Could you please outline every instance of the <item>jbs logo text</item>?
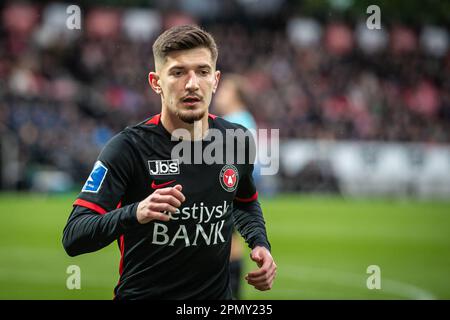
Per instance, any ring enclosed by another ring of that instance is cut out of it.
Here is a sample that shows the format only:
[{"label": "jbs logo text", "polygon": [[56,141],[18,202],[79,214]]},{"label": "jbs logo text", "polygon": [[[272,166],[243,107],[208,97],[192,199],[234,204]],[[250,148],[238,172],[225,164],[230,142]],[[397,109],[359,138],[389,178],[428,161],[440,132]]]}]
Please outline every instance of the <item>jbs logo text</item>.
[{"label": "jbs logo text", "polygon": [[178,174],[180,173],[179,166],[179,161],[180,160],[177,159],[173,160],[150,160],[148,161],[150,173],[152,175],[167,175]]}]

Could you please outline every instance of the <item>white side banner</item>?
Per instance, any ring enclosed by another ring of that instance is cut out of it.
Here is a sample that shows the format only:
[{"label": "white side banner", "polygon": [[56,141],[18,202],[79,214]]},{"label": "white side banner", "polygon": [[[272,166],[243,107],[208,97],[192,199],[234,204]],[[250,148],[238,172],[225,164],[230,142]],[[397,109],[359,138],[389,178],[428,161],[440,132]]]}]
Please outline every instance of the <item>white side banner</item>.
[{"label": "white side banner", "polygon": [[368,142],[340,142],[305,140],[289,140],[283,142],[280,147],[280,168],[287,177],[296,177],[309,166],[313,164],[324,166],[337,179],[340,191],[346,195],[405,195],[429,198],[450,198],[450,146],[440,146],[425,144],[411,144]]}]

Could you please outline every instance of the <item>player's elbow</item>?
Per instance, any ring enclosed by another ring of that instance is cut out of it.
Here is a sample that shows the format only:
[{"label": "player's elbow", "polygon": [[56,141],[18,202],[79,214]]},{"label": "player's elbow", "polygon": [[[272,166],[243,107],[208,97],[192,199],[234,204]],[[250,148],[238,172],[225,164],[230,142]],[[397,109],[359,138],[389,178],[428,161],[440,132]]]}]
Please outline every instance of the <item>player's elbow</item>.
[{"label": "player's elbow", "polygon": [[66,252],[70,257],[74,257],[78,255],[80,254],[75,251],[77,250],[75,250],[71,247],[70,246],[68,247],[64,246]]},{"label": "player's elbow", "polygon": [[68,241],[64,236],[63,238],[63,242],[62,240],[63,246],[66,252],[70,257],[74,257],[78,255],[79,254],[76,249],[73,243],[74,242]]},{"label": "player's elbow", "polygon": [[66,252],[70,257],[74,257],[82,253],[79,250],[76,242],[73,237],[70,236],[70,229],[66,227],[64,230],[62,239],[62,243],[64,248]]}]

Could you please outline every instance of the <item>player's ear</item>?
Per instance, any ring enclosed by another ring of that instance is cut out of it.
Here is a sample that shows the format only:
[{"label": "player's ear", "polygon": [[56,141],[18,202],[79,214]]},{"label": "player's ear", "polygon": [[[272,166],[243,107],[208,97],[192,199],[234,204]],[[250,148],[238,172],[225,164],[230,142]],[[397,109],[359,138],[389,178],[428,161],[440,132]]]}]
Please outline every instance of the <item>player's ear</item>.
[{"label": "player's ear", "polygon": [[148,80],[151,87],[157,94],[160,94],[161,92],[161,88],[159,84],[159,77],[157,73],[155,72],[150,72],[148,76]]},{"label": "player's ear", "polygon": [[213,88],[213,93],[215,93],[217,89],[221,75],[221,73],[218,69],[216,72],[215,70],[215,78]]}]

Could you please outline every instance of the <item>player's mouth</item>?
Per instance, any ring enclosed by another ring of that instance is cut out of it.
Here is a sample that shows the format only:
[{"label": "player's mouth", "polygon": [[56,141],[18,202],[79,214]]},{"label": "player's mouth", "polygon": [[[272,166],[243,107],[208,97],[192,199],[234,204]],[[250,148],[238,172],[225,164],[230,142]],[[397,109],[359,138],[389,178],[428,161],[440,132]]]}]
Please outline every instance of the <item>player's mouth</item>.
[{"label": "player's mouth", "polygon": [[200,102],[201,102],[202,99],[199,97],[194,95],[190,95],[181,99],[183,105],[190,107],[194,106]]}]

